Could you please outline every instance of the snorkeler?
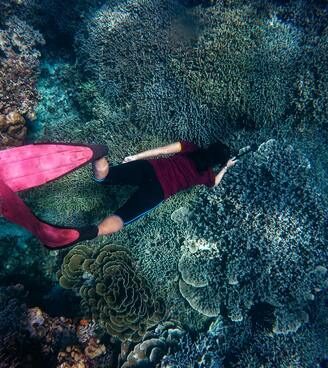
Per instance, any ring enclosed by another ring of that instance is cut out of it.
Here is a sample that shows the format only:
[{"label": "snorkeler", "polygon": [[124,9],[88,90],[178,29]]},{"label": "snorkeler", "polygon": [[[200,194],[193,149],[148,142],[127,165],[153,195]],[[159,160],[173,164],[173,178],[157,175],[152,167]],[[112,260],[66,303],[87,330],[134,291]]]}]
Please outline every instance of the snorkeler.
[{"label": "snorkeler", "polygon": [[[34,144],[0,151],[0,213],[8,220],[24,227],[37,237],[47,248],[53,250],[65,248],[85,240],[90,240],[99,236],[112,234],[120,230],[126,225],[138,219],[156,207],[163,201],[178,192],[194,186],[203,184],[210,187],[218,185],[229,168],[235,165],[236,158],[229,159],[230,155],[229,147],[220,142],[212,144],[205,149],[201,149],[195,144],[185,141],[181,141],[126,157],[121,165],[110,166],[105,157],[108,151],[106,146],[99,145],[47,144]],[[56,179],[90,162],[93,162],[94,180],[104,185],[130,185],[139,187],[122,207],[106,218],[98,225],[91,225],[80,228],[56,226],[37,218],[16,193],[20,191],[41,185]],[[220,171],[216,176],[211,168],[218,164],[222,166]],[[157,157],[171,154],[171,157]]]},{"label": "snorkeler", "polygon": [[[103,185],[128,185],[137,186],[138,188],[122,207],[106,218],[97,226],[90,229],[94,236],[107,235],[114,233],[120,230],[126,225],[138,219],[156,207],[163,201],[180,191],[201,184],[211,187],[218,185],[229,168],[235,165],[236,157],[230,159],[230,148],[221,142],[212,144],[204,150],[191,142],[181,141],[126,157],[121,165],[110,167],[105,157],[100,159],[93,164],[94,179]],[[212,167],[219,164],[222,168],[219,173],[215,176]],[[169,157],[157,157],[169,154],[174,154]]]}]

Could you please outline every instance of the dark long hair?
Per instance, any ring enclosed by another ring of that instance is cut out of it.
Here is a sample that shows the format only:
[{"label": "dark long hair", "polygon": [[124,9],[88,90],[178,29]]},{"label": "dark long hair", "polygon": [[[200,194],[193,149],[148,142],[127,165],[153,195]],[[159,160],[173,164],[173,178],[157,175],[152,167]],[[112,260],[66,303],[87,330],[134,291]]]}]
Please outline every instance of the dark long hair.
[{"label": "dark long hair", "polygon": [[207,170],[210,167],[217,165],[223,166],[229,160],[231,151],[229,147],[225,144],[219,141],[209,145],[207,148],[202,148],[196,151],[185,154],[195,163],[197,169],[199,172]]}]

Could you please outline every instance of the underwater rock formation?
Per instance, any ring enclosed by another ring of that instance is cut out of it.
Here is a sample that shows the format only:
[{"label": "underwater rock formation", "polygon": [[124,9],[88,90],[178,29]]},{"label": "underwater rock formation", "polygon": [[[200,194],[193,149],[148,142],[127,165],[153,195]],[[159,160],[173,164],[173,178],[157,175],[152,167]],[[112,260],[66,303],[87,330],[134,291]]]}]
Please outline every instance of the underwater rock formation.
[{"label": "underwater rock formation", "polygon": [[122,339],[140,340],[148,328],[154,325],[164,316],[165,306],[162,301],[157,299],[147,284],[146,280],[139,276],[136,265],[128,251],[122,247],[114,245],[107,245],[98,251],[93,251],[86,246],[81,245],[76,247],[66,255],[63,263],[59,280],[61,287],[77,289],[82,298],[82,303],[89,309],[96,321],[105,328],[107,332]]},{"label": "underwater rock formation", "polygon": [[26,23],[15,16],[12,16],[7,20],[5,29],[0,30],[0,132],[0,147],[20,144],[24,141],[26,133],[25,121],[24,118],[31,120],[35,119],[34,109],[38,100],[38,94],[36,88],[36,83],[40,54],[36,47],[44,44],[44,40],[41,34]]},{"label": "underwater rock formation", "polygon": [[275,319],[272,331],[277,334],[286,334],[297,331],[308,319],[305,307],[328,285],[327,258],[326,246],[328,234],[327,229],[328,218],[310,174],[311,169],[309,161],[291,146],[285,146],[274,140],[270,140],[260,146],[257,152],[240,161],[224,180],[224,185],[203,192],[193,203],[185,221],[187,228],[183,254],[178,265],[181,276],[179,285],[181,293],[195,310],[208,316],[218,315],[223,307],[231,321],[242,321],[252,306],[258,302],[267,303],[273,306]]}]

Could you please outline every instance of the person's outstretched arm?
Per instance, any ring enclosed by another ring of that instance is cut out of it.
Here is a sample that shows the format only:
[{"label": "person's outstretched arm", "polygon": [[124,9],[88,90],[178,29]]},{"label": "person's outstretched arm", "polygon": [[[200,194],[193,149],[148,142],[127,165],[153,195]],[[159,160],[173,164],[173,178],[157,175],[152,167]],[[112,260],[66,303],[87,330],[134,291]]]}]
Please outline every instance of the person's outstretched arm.
[{"label": "person's outstretched arm", "polygon": [[215,177],[215,182],[214,186],[220,185],[219,184],[223,177],[230,167],[233,167],[236,163],[237,161],[235,157],[232,157],[234,158],[228,160],[226,164],[221,170]]},{"label": "person's outstretched arm", "polygon": [[170,154],[181,152],[182,147],[180,142],[176,142],[174,143],[160,147],[144,151],[134,155],[128,156],[124,158],[123,163],[142,159],[146,159],[152,157],[156,157],[161,155]]}]

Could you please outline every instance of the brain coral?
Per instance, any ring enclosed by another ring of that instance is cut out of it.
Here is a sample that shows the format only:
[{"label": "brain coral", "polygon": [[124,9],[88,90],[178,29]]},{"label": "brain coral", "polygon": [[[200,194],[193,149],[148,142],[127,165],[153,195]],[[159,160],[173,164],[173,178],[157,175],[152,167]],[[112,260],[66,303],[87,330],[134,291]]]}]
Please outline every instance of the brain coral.
[{"label": "brain coral", "polygon": [[183,223],[186,228],[183,254],[180,260],[179,269],[181,274],[180,291],[193,308],[208,316],[218,315],[222,309],[226,311],[231,320],[240,321],[254,304],[264,302],[274,306],[275,321],[273,327],[273,332],[284,334],[298,329],[308,318],[304,308],[328,282],[327,264],[328,258],[327,247],[328,233],[327,229],[328,217],[310,175],[311,166],[308,160],[291,146],[286,146],[273,139],[260,146],[257,152],[246,157],[224,178],[224,185],[208,190],[204,190],[193,202]]},{"label": "brain coral", "polygon": [[165,314],[164,304],[161,300],[157,299],[145,280],[138,273],[136,265],[128,251],[121,247],[112,245],[105,246],[98,253],[85,246],[81,245],[76,247],[67,254],[64,260],[59,281],[62,287],[78,290],[83,300],[83,304],[90,310],[94,317],[110,334],[123,339],[139,340],[148,328],[158,322]]}]

